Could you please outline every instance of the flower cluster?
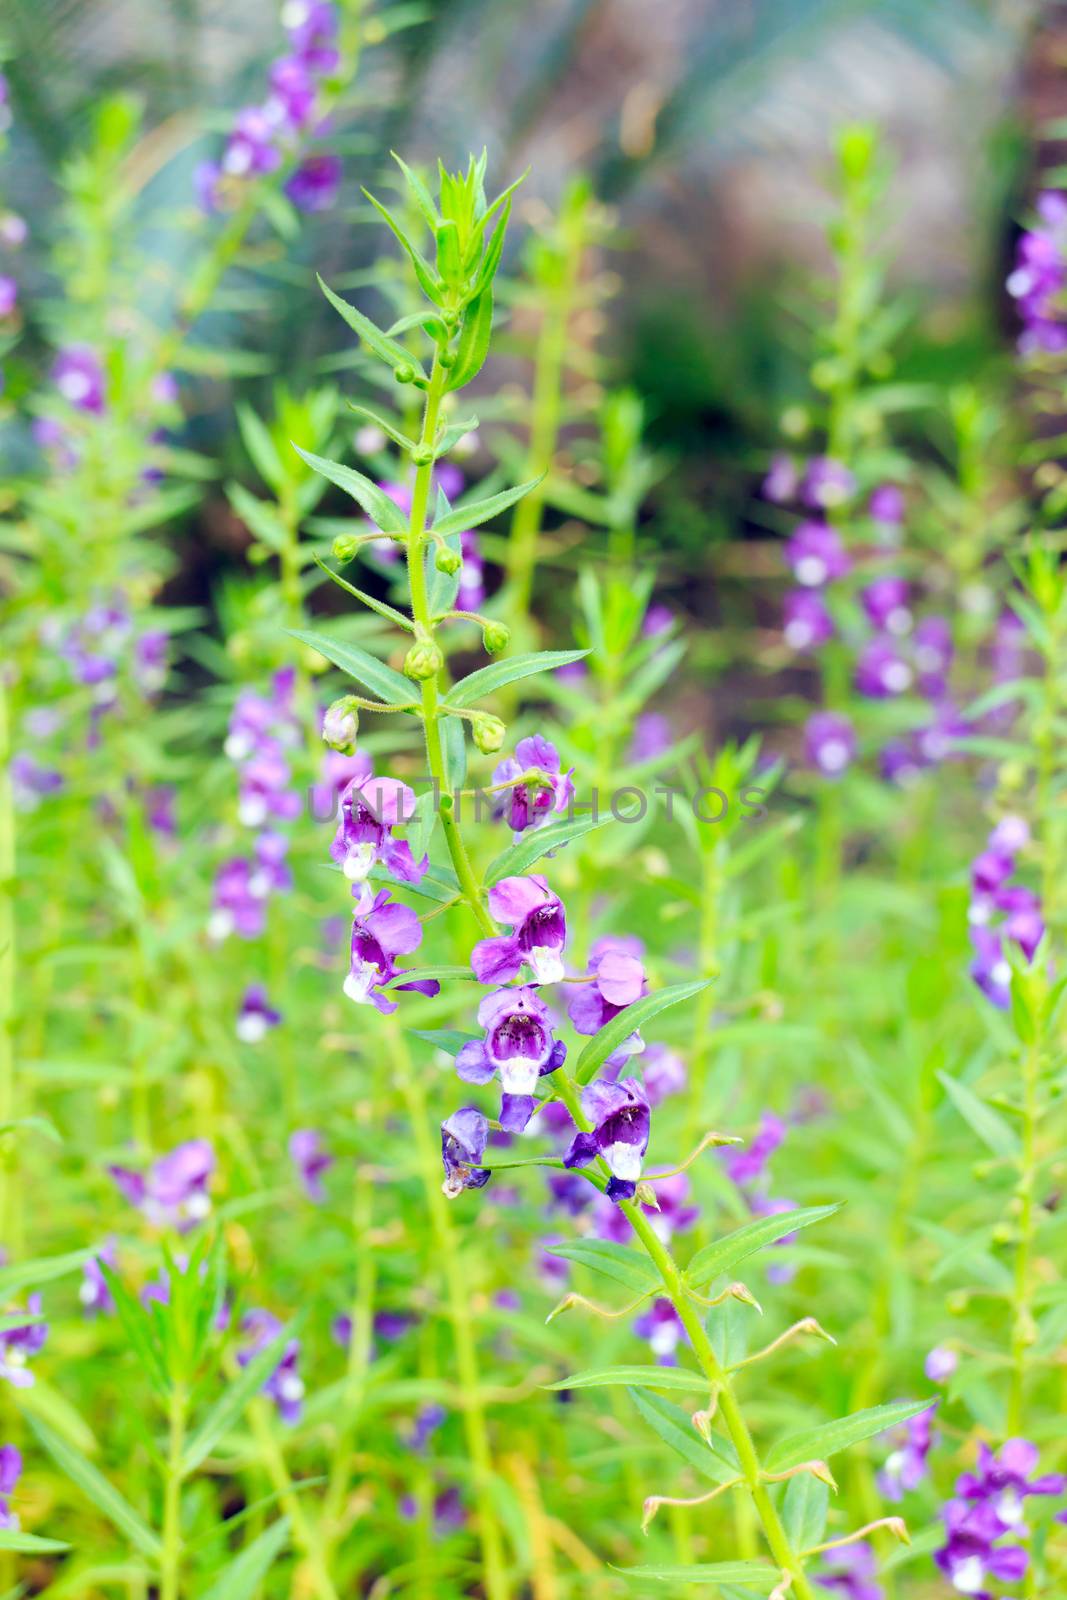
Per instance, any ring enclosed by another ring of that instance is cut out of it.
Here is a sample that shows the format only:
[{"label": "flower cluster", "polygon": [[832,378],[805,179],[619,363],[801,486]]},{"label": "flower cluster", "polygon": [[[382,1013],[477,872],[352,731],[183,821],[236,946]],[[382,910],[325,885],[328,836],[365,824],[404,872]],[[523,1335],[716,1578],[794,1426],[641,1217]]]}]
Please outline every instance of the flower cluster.
[{"label": "flower cluster", "polygon": [[28,1388],[34,1386],[35,1378],[27,1363],[44,1347],[48,1333],[48,1326],[41,1316],[42,1296],[38,1293],[28,1295],[26,1309],[28,1314],[38,1320],[22,1325],[8,1326],[0,1334],[0,1378],[16,1388]]},{"label": "flower cluster", "polygon": [[928,1457],[938,1438],[933,1429],[933,1420],[936,1409],[935,1403],[906,1422],[901,1429],[894,1433],[894,1446],[877,1476],[877,1486],[884,1498],[896,1503],[919,1486],[929,1474]]},{"label": "flower cluster", "polygon": [[982,852],[972,861],[969,918],[971,938],[975,954],[970,970],[974,982],[999,1010],[1010,1006],[1011,968],[1005,948],[1005,940],[1016,946],[1030,962],[1046,932],[1038,894],[1023,884],[1011,881],[1016,870],[1017,858],[1030,842],[1030,830],[1024,818],[1008,814],[994,827]]},{"label": "flower cluster", "polygon": [[[340,64],[338,45],[339,18],[330,0],[285,0],[281,20],[289,40],[289,52],[273,61],[269,71],[269,90],[264,102],[242,108],[236,115],[220,162],[201,162],[194,176],[197,197],[203,211],[214,212],[235,206],[248,182],[275,172],[286,162],[295,159],[306,140],[324,132],[323,89]],[[340,158],[327,152],[304,156],[285,183],[285,193],[300,211],[315,212],[331,209],[338,198],[342,172]]]},{"label": "flower cluster", "polygon": [[[294,1338],[287,1341],[278,1362],[263,1385],[262,1392],[275,1402],[281,1420],[288,1425],[295,1425],[301,1419],[305,1386],[297,1370],[300,1353],[300,1341]],[[281,1335],[283,1325],[273,1313],[261,1308],[252,1308],[241,1318],[241,1330],[248,1338],[248,1343],[236,1354],[239,1365],[244,1367]]]},{"label": "flower cluster", "polygon": [[1036,206],[1039,221],[1035,226],[1023,232],[1018,242],[1015,264],[1006,284],[1009,294],[1015,299],[1022,324],[1018,343],[1020,352],[1026,356],[1042,353],[1060,354],[1067,350],[1067,325],[1062,304],[1063,291],[1067,284],[1067,195],[1047,190],[1038,196]]},{"label": "flower cluster", "polygon": [[955,1496],[942,1510],[946,1542],[934,1555],[941,1572],[959,1593],[977,1600],[993,1600],[989,1582],[1014,1584],[1024,1579],[1029,1561],[1028,1552],[1019,1541],[1028,1537],[1024,1501],[1033,1496],[1061,1496],[1067,1489],[1067,1476],[1059,1474],[1034,1475],[1038,1466],[1038,1449],[1034,1443],[1020,1437],[1008,1440],[996,1455],[984,1443],[979,1445],[977,1470],[957,1479]]},{"label": "flower cluster", "polygon": [[176,1228],[180,1232],[187,1232],[204,1219],[211,1210],[209,1183],[215,1167],[214,1151],[206,1140],[196,1139],[182,1143],[143,1172],[112,1164],[108,1171],[129,1203],[134,1206],[155,1226]]}]

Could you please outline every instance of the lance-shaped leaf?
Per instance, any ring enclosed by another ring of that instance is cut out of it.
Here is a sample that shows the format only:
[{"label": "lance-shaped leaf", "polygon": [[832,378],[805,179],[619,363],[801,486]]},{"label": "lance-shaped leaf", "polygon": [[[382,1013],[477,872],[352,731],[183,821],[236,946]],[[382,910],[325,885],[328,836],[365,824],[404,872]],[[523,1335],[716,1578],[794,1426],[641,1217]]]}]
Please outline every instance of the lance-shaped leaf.
[{"label": "lance-shaped leaf", "polygon": [[466,503],[450,510],[443,519],[435,520],[432,531],[442,536],[455,532],[467,531],[486,522],[511,506],[533,489],[542,480],[543,474],[539,477],[479,501]]},{"label": "lance-shaped leaf", "polygon": [[277,492],[285,484],[288,475],[280,457],[274,440],[258,414],[247,404],[239,402],[235,408],[239,429],[246,451],[264,482]]},{"label": "lance-shaped leaf", "polygon": [[651,1581],[674,1584],[680,1587],[686,1585],[710,1586],[720,1588],[727,1585],[749,1589],[769,1597],[781,1582],[781,1570],[753,1562],[737,1561],[694,1565],[664,1566],[647,1566],[613,1569],[629,1580],[637,1582]]},{"label": "lance-shaped leaf", "polygon": [[483,365],[489,350],[493,317],[493,297],[491,288],[486,286],[467,306],[463,314],[454,363],[448,374],[445,391],[451,392],[462,388],[474,378]]},{"label": "lance-shaped leaf", "polygon": [[258,498],[239,483],[233,482],[226,486],[226,494],[234,511],[259,541],[275,552],[283,550],[290,541],[291,536],[276,508],[271,504]]},{"label": "lance-shaped leaf", "polygon": [[1014,1158],[1019,1152],[1019,1140],[1015,1132],[998,1113],[963,1083],[941,1070],[936,1075],[961,1116],[972,1130],[995,1155],[1009,1159]]},{"label": "lance-shaped leaf", "polygon": [[549,1253],[587,1268],[638,1292],[645,1292],[655,1287],[660,1281],[658,1273],[647,1258],[630,1248],[612,1241],[580,1239],[546,1247]]},{"label": "lance-shaped leaf", "polygon": [[394,152],[390,152],[404,176],[416,206],[430,230],[435,232],[440,222],[440,218],[429,191],[419,176]]},{"label": "lance-shaped leaf", "polygon": [[368,407],[351,401],[347,401],[348,408],[354,413],[364,417],[383,432],[403,449],[410,451],[416,449],[416,441],[411,439],[390,421]]},{"label": "lance-shaped leaf", "polygon": [[592,1037],[579,1056],[574,1075],[579,1084],[586,1084],[591,1080],[599,1066],[634,1032],[661,1012],[694,996],[707,987],[712,980],[704,979],[667,987],[643,997],[624,1009]]},{"label": "lance-shaped leaf", "polygon": [[[0,1552],[7,1552],[44,1555],[68,1550],[70,1546],[63,1542],[34,1535],[10,1528],[0,1528]],[[21,1589],[16,1589],[15,1593],[22,1593]]]},{"label": "lance-shaped leaf", "polygon": [[795,1550],[800,1551],[811,1549],[822,1541],[826,1527],[829,1501],[829,1485],[811,1471],[797,1473],[788,1483],[782,1509],[783,1519],[790,1542]]},{"label": "lance-shaped leaf", "polygon": [[182,1456],[181,1468],[183,1475],[188,1476],[204,1461],[214,1447],[237,1423],[251,1400],[256,1397],[277,1366],[292,1335],[290,1328],[284,1328],[274,1339],[255,1355],[230,1383],[195,1433],[189,1438]]},{"label": "lance-shaped leaf", "polygon": [[455,709],[464,709],[512,682],[548,671],[552,671],[584,658],[590,651],[580,650],[534,652],[521,654],[494,662],[470,674],[451,689],[443,703]]},{"label": "lance-shaped leaf", "polygon": [[928,1399],[917,1401],[901,1401],[869,1408],[821,1426],[789,1436],[772,1446],[763,1462],[769,1472],[783,1471],[809,1460],[827,1460],[840,1451],[901,1424],[928,1408],[932,1402]]},{"label": "lance-shaped leaf", "polygon": [[727,1483],[736,1477],[740,1469],[734,1452],[728,1442],[713,1434],[714,1445],[696,1430],[688,1414],[659,1394],[634,1389],[632,1397],[641,1415],[665,1444],[704,1477],[717,1484]]},{"label": "lance-shaped leaf", "polygon": [[651,1365],[621,1365],[597,1370],[588,1370],[545,1386],[552,1391],[584,1389],[600,1387],[622,1387],[676,1390],[691,1393],[706,1393],[709,1387],[708,1380],[703,1374],[678,1367],[667,1367]]},{"label": "lance-shaped leaf", "polygon": [[0,1302],[5,1304],[19,1293],[68,1274],[81,1268],[94,1253],[90,1248],[56,1256],[40,1258],[0,1268]]},{"label": "lance-shaped leaf", "polygon": [[294,444],[298,454],[318,473],[353,497],[380,530],[390,534],[405,534],[408,530],[408,519],[398,505],[373,481],[354,469],[311,453]]},{"label": "lance-shaped leaf", "polygon": [[31,1415],[28,1419],[34,1433],[60,1469],[86,1496],[108,1520],[143,1554],[155,1561],[161,1553],[160,1541],[154,1532],[108,1479],[67,1440],[38,1417]]},{"label": "lance-shaped leaf", "polygon": [[590,816],[567,820],[526,831],[523,836],[493,860],[487,871],[485,881],[488,888],[505,878],[522,874],[548,853],[614,820],[609,816]]},{"label": "lance-shaped leaf", "polygon": [[362,192],[389,227],[409,257],[418,282],[424,293],[434,304],[442,305],[444,300],[443,287],[431,265],[407,236],[404,230],[387,209],[365,187]]},{"label": "lance-shaped leaf", "polygon": [[798,1209],[789,1212],[758,1218],[698,1251],[686,1268],[685,1276],[692,1286],[698,1288],[720,1275],[731,1271],[742,1261],[790,1234],[828,1217],[840,1209],[840,1203]]},{"label": "lance-shaped leaf", "polygon": [[477,1042],[480,1036],[467,1033],[458,1030],[436,1029],[421,1030],[417,1029],[409,1029],[410,1034],[455,1057],[467,1043]]},{"label": "lance-shaped leaf", "polygon": [[252,1600],[259,1592],[263,1580],[288,1542],[289,1528],[288,1518],[282,1518],[270,1526],[237,1555],[222,1571],[211,1586],[201,1594],[201,1600]]},{"label": "lance-shaped leaf", "polygon": [[319,285],[326,297],[350,327],[376,356],[395,371],[399,368],[411,368],[426,382],[426,374],[422,367],[406,349],[382,331],[368,318],[331,290],[319,276]]},{"label": "lance-shaped leaf", "polygon": [[411,681],[405,678],[358,646],[330,638],[317,632],[301,630],[287,630],[295,639],[317,651],[386,703],[412,705],[416,703],[415,688]]},{"label": "lance-shaped leaf", "polygon": [[459,441],[478,428],[479,420],[475,414],[463,420],[450,422],[443,428],[434,445],[434,460],[438,459],[449,452]]}]

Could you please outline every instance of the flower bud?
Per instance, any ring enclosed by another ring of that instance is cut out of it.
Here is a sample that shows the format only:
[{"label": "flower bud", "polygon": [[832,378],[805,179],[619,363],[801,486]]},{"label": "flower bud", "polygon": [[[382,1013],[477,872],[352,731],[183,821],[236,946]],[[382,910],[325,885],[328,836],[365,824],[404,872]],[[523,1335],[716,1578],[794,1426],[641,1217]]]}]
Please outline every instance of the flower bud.
[{"label": "flower bud", "polygon": [[355,535],[347,534],[340,534],[334,540],[332,546],[332,553],[335,559],[343,563],[351,562],[355,557],[359,547],[359,540]]},{"label": "flower bud", "polygon": [[333,702],[325,712],[322,728],[322,738],[329,747],[343,754],[350,755],[355,751],[359,722],[356,698],[347,694]]},{"label": "flower bud", "polygon": [[510,639],[510,631],[503,623],[496,620],[491,620],[485,624],[482,639],[483,647],[488,654],[498,654],[506,648]]},{"label": "flower bud", "polygon": [[462,559],[459,553],[445,546],[440,546],[437,550],[435,558],[435,566],[438,571],[450,575],[456,573],[462,567]]},{"label": "flower bud", "polygon": [[394,377],[398,383],[405,384],[413,382],[416,376],[414,367],[407,363],[401,363],[394,370]]},{"label": "flower bud", "polygon": [[411,459],[416,467],[424,467],[432,464],[434,458],[432,449],[429,445],[417,444],[412,449],[410,453]]},{"label": "flower bud", "polygon": [[472,719],[471,729],[473,740],[478,750],[484,755],[496,754],[502,747],[506,734],[505,724],[497,717],[489,713],[480,713]]},{"label": "flower bud", "polygon": [[437,357],[439,366],[446,371],[450,369],[455,365],[456,357],[456,353],[447,349],[439,349]]},{"label": "flower bud", "polygon": [[411,647],[406,655],[403,668],[405,675],[417,681],[427,680],[436,677],[443,664],[443,655],[438,645],[428,637],[417,640]]}]

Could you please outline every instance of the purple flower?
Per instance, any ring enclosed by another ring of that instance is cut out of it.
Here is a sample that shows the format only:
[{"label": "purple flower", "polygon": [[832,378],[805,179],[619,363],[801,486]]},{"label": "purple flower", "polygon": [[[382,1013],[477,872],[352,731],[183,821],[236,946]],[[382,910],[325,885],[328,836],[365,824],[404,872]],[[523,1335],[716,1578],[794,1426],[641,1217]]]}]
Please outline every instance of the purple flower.
[{"label": "purple flower", "polygon": [[326,0],[285,0],[281,15],[282,24],[288,34],[293,51],[312,70],[319,73],[329,73],[336,69],[340,58],[336,45],[339,22],[336,8]]},{"label": "purple flower", "polygon": [[[434,1537],[440,1539],[465,1527],[467,1515],[459,1490],[454,1485],[435,1496],[432,1507]],[[418,1504],[414,1496],[404,1495],[396,1504],[401,1518],[413,1522],[418,1516]]]},{"label": "purple flower", "polygon": [[853,726],[847,717],[837,713],[826,711],[815,713],[809,718],[805,728],[805,746],[808,762],[827,777],[838,777],[848,768],[856,754],[856,740]]},{"label": "purple flower", "polygon": [[475,1108],[467,1107],[454,1112],[441,1126],[442,1158],[445,1173],[444,1192],[450,1198],[456,1198],[464,1189],[484,1187],[491,1175],[490,1170],[479,1166],[488,1141],[489,1125],[484,1115]]},{"label": "purple flower", "polygon": [[938,615],[924,617],[916,626],[912,638],[912,652],[919,687],[923,693],[937,699],[944,693],[954,654],[954,643],[951,626],[947,619]]},{"label": "purple flower", "polygon": [[36,758],[26,753],[19,753],[12,757],[9,768],[15,806],[22,812],[34,811],[43,799],[62,790],[64,783],[62,774],[39,763]]},{"label": "purple flower", "polygon": [[791,649],[801,652],[817,649],[835,634],[834,622],[821,596],[807,588],[786,593],[783,603],[783,636],[786,643]]},{"label": "purple flower", "polygon": [[[261,1392],[274,1400],[282,1421],[293,1426],[300,1421],[305,1387],[297,1371],[301,1343],[296,1339],[291,1339],[286,1344],[278,1363],[262,1387]],[[237,1355],[239,1366],[246,1367],[258,1353],[271,1344],[282,1331],[282,1322],[266,1309],[252,1308],[241,1319],[241,1330],[250,1337],[250,1341]]]},{"label": "purple flower", "polygon": [[517,976],[524,963],[530,966],[536,983],[545,984],[559,982],[564,976],[562,955],[566,940],[566,922],[563,904],[550,890],[544,876],[533,874],[526,877],[510,877],[494,885],[488,894],[488,909],[493,918],[512,927],[512,935],[481,940],[471,954],[472,969],[480,982],[505,982]]},{"label": "purple flower", "polygon": [[862,694],[876,699],[892,698],[905,692],[912,684],[914,671],[895,643],[886,637],[876,637],[866,645],[857,662],[855,677],[856,688]]},{"label": "purple flower", "polygon": [[779,452],[772,459],[770,466],[761,486],[763,496],[774,503],[783,504],[796,499],[799,489],[799,477],[795,462],[787,453]]},{"label": "purple flower", "polygon": [[825,1573],[815,1579],[819,1586],[848,1600],[883,1600],[883,1589],[875,1582],[877,1567],[875,1555],[870,1546],[863,1542],[856,1542],[826,1551],[823,1557]]},{"label": "purple flower", "polygon": [[896,576],[886,575],[875,580],[864,588],[861,594],[861,601],[868,618],[875,627],[889,634],[899,636],[907,633],[911,629],[912,617],[909,605],[909,587],[905,579]]},{"label": "purple flower", "polygon": [[225,177],[245,179],[265,175],[277,170],[281,163],[282,155],[276,144],[277,123],[266,107],[249,106],[238,112],[226,144],[221,163],[222,173]]},{"label": "purple flower", "polygon": [[868,503],[869,514],[874,521],[888,525],[898,525],[904,522],[905,514],[905,504],[902,491],[897,485],[884,484],[876,487],[871,493]]},{"label": "purple flower", "polygon": [[935,1346],[928,1354],[924,1363],[924,1373],[928,1380],[940,1384],[947,1382],[954,1374],[958,1367],[959,1359],[957,1352],[946,1346]]},{"label": "purple flower", "polygon": [[956,1483],[956,1495],[966,1501],[975,1501],[989,1505],[1006,1529],[1025,1531],[1024,1500],[1032,1496],[1060,1496],[1067,1492],[1067,1475],[1058,1472],[1036,1476],[1040,1453],[1034,1443],[1023,1438],[1015,1438],[1007,1440],[996,1455],[983,1443],[979,1443],[977,1467],[975,1473],[964,1473]]},{"label": "purple flower", "polygon": [[282,1020],[282,1014],[270,1006],[264,986],[255,984],[246,987],[236,1024],[236,1033],[239,1040],[245,1044],[259,1043],[271,1028],[278,1026]]},{"label": "purple flower", "polygon": [[74,345],[60,351],[52,368],[51,377],[60,394],[73,408],[92,414],[102,414],[105,409],[105,377],[103,368],[96,353],[88,346]]},{"label": "purple flower", "polygon": [[[388,890],[382,890],[375,896],[368,913],[356,915],[352,925],[350,971],[344,982],[344,993],[356,1003],[373,1005],[384,1015],[396,1010],[397,1002],[384,994],[382,990],[406,969],[397,968],[395,956],[414,952],[422,942],[423,928],[416,913],[406,906],[391,900]],[[396,985],[396,989],[413,990],[432,997],[440,991],[437,980],[412,980]]]},{"label": "purple flower", "polygon": [[632,741],[627,753],[627,761],[635,765],[654,760],[671,748],[673,737],[671,725],[667,717],[661,713],[646,710],[635,719]]},{"label": "purple flower", "polygon": [[397,780],[371,775],[351,780],[341,797],[339,826],[330,848],[331,859],[341,864],[346,877],[353,883],[363,883],[379,862],[395,877],[405,882],[418,883],[429,866],[425,855],[420,863],[414,863],[409,844],[395,837],[393,830],[413,817],[416,796],[408,786]]},{"label": "purple flower", "polygon": [[528,773],[537,775],[542,781],[519,783],[498,797],[498,814],[507,817],[509,827],[516,833],[540,826],[552,820],[554,815],[565,812],[574,793],[571,771],[562,774],[559,755],[554,746],[539,734],[520,740],[513,755],[498,764],[493,774],[493,785],[510,783]]},{"label": "purple flower", "polygon": [[334,208],[339,196],[343,172],[340,156],[327,153],[321,153],[306,157],[285,184],[285,193],[297,209],[305,213],[318,213]]},{"label": "purple flower", "polygon": [[185,1233],[206,1217],[211,1209],[209,1182],[215,1167],[215,1155],[207,1140],[195,1139],[180,1144],[145,1171],[137,1171],[115,1165],[107,1169],[127,1200],[139,1210],[153,1225],[174,1227]]},{"label": "purple flower", "polygon": [[646,639],[662,638],[671,632],[675,624],[675,616],[670,607],[660,602],[650,605],[643,618],[641,630],[642,637]]},{"label": "purple flower", "polygon": [[634,1322],[633,1329],[638,1336],[647,1340],[658,1364],[662,1366],[673,1366],[677,1364],[676,1352],[678,1344],[688,1339],[683,1323],[672,1302],[665,1298],[656,1298],[647,1311],[643,1312]]},{"label": "purple flower", "polygon": [[533,1092],[540,1076],[554,1072],[566,1057],[566,1045],[553,1039],[548,1010],[533,987],[501,988],[482,998],[478,1011],[478,1024],[486,1030],[484,1040],[465,1043],[456,1059],[457,1073],[466,1083],[486,1084],[499,1072],[502,1089],[500,1123],[508,1132],[522,1132],[536,1109]]},{"label": "purple flower", "polygon": [[936,1403],[911,1418],[898,1430],[891,1430],[896,1446],[886,1460],[876,1479],[879,1492],[891,1502],[900,1502],[906,1493],[914,1491],[928,1476],[928,1456],[937,1439],[932,1426]]},{"label": "purple flower", "polygon": [[484,562],[480,550],[477,533],[473,530],[465,530],[460,535],[460,550],[462,561],[456,604],[460,610],[478,611],[485,601]]},{"label": "purple flower", "polygon": [[1027,1550],[1017,1545],[1004,1545],[997,1543],[1008,1530],[989,1503],[968,1504],[964,1499],[953,1499],[941,1510],[947,1543],[934,1553],[934,1559],[943,1574],[958,1592],[976,1600],[993,1600],[993,1595],[986,1585],[990,1579],[1000,1583],[1017,1583],[1025,1575],[1028,1564]]},{"label": "purple flower", "polygon": [[18,285],[17,280],[7,274],[0,274],[0,318],[7,318],[13,315],[17,307],[18,299]]},{"label": "purple flower", "polygon": [[819,588],[846,575],[851,570],[851,562],[836,530],[821,522],[806,521],[799,524],[784,548],[785,559],[797,583],[806,588]]},{"label": "purple flower", "polygon": [[287,56],[277,59],[271,66],[268,77],[273,97],[268,105],[270,115],[284,121],[294,132],[305,131],[311,122],[318,91],[317,82],[307,63],[298,56]]},{"label": "purple flower", "polygon": [[774,1113],[764,1112],[755,1137],[747,1147],[737,1150],[728,1150],[724,1157],[724,1164],[727,1175],[738,1187],[747,1189],[754,1188],[766,1178],[770,1159],[784,1141],[786,1134],[786,1124]]},{"label": "purple flower", "polygon": [[19,1516],[11,1510],[10,1500],[21,1475],[23,1463],[21,1455],[16,1446],[9,1444],[0,1447],[0,1528],[15,1531],[21,1526]]},{"label": "purple flower", "polygon": [[[43,1320],[21,1326],[9,1327],[0,1334],[0,1377],[16,1388],[32,1387],[35,1381],[33,1373],[29,1370],[28,1363],[41,1350],[47,1339],[48,1325]],[[28,1295],[26,1310],[29,1315],[36,1317],[41,1314],[42,1298],[38,1292]]]},{"label": "purple flower", "polygon": [[114,1242],[108,1239],[95,1256],[85,1262],[83,1269],[83,1279],[79,1289],[79,1299],[87,1315],[110,1314],[115,1310],[114,1300],[101,1268],[102,1262],[114,1271],[117,1260]]},{"label": "purple flower", "polygon": [[445,1408],[438,1403],[431,1403],[422,1407],[416,1415],[408,1441],[410,1449],[417,1454],[425,1454],[432,1435],[441,1428],[447,1419],[448,1414]]},{"label": "purple flower", "polygon": [[[641,954],[641,941],[608,935],[595,942],[590,951],[588,967],[594,981],[577,987],[568,1007],[568,1015],[576,1031],[583,1035],[592,1035],[649,991]],[[611,1061],[617,1056],[622,1060],[644,1049],[644,1042],[636,1030],[613,1054]]]},{"label": "purple flower", "polygon": [[313,786],[311,793],[312,812],[315,818],[322,821],[340,817],[340,797],[352,781],[364,782],[372,775],[371,757],[361,750],[349,755],[328,748],[323,754],[323,763],[320,781]]},{"label": "purple flower", "polygon": [[854,476],[844,465],[828,457],[813,459],[808,465],[800,490],[802,500],[813,510],[827,510],[841,505],[851,497],[856,487]]},{"label": "purple flower", "polygon": [[1023,327],[1018,342],[1020,352],[1027,356],[1042,353],[1058,354],[1067,349],[1067,330],[1060,301],[1067,282],[1065,247],[1067,243],[1067,196],[1047,190],[1037,198],[1039,225],[1023,233],[1018,242],[1015,266],[1007,280],[1008,293],[1016,300]]},{"label": "purple flower", "polygon": [[975,954],[970,969],[971,978],[997,1009],[1006,1010],[1010,1007],[1011,982],[1011,966],[1005,955],[1000,935],[988,927],[978,926],[971,929],[971,936]]},{"label": "purple flower", "polygon": [[646,1096],[651,1107],[655,1108],[668,1096],[679,1093],[685,1088],[687,1081],[687,1070],[683,1059],[665,1044],[657,1042],[649,1046],[643,1054],[641,1064]]},{"label": "purple flower", "polygon": [[309,1199],[316,1204],[320,1204],[326,1199],[322,1181],[323,1174],[334,1164],[334,1158],[324,1146],[320,1133],[313,1129],[302,1129],[294,1132],[289,1139],[288,1150],[298,1177]]},{"label": "purple flower", "polygon": [[252,863],[243,859],[232,859],[221,864],[216,873],[213,894],[213,908],[208,924],[208,937],[216,943],[235,933],[246,939],[258,938],[262,933],[265,925],[265,897],[254,892],[252,886],[256,870]]},{"label": "purple flower", "polygon": [[612,1172],[605,1192],[612,1201],[632,1198],[641,1175],[642,1160],[647,1148],[650,1130],[650,1109],[642,1087],[636,1080],[631,1078],[615,1083],[596,1079],[581,1090],[581,1106],[586,1119],[593,1125],[591,1131],[577,1133],[563,1160],[568,1169],[587,1165],[600,1155]]}]

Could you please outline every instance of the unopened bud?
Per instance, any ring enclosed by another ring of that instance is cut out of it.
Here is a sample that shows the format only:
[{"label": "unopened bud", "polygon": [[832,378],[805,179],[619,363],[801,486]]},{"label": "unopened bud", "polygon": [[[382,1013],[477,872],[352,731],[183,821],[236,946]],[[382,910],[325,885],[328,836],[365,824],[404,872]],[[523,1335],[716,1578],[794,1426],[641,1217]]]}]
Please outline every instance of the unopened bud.
[{"label": "unopened bud", "polygon": [[482,639],[483,647],[488,654],[498,654],[506,648],[510,639],[510,631],[503,623],[495,620],[491,620],[485,624]]},{"label": "unopened bud", "polygon": [[443,664],[443,655],[438,645],[431,638],[422,638],[413,644],[406,655],[403,668],[405,675],[417,681],[423,681],[436,677]]},{"label": "unopened bud", "polygon": [[394,377],[398,383],[405,384],[413,382],[416,375],[414,367],[407,363],[403,363],[394,368]]},{"label": "unopened bud", "polygon": [[359,547],[359,540],[355,535],[347,534],[340,534],[334,540],[332,546],[332,553],[335,559],[343,563],[351,562],[355,557]]},{"label": "unopened bud", "polygon": [[455,365],[456,357],[456,353],[447,349],[441,348],[438,351],[437,358],[439,366],[446,371],[450,369]]},{"label": "unopened bud", "polygon": [[357,702],[353,696],[347,695],[335,700],[325,712],[322,728],[322,738],[330,748],[343,754],[350,755],[354,753],[357,739],[359,722]]},{"label": "unopened bud", "polygon": [[483,754],[494,754],[500,750],[505,739],[506,729],[501,719],[489,713],[480,713],[472,721],[471,728],[473,740],[478,750]]},{"label": "unopened bud", "polygon": [[418,467],[424,467],[432,464],[434,458],[432,449],[429,445],[419,444],[413,447],[410,453],[412,462]]},{"label": "unopened bud", "polygon": [[446,546],[439,546],[435,558],[435,566],[438,571],[450,575],[456,573],[462,567],[462,559],[459,553]]}]

